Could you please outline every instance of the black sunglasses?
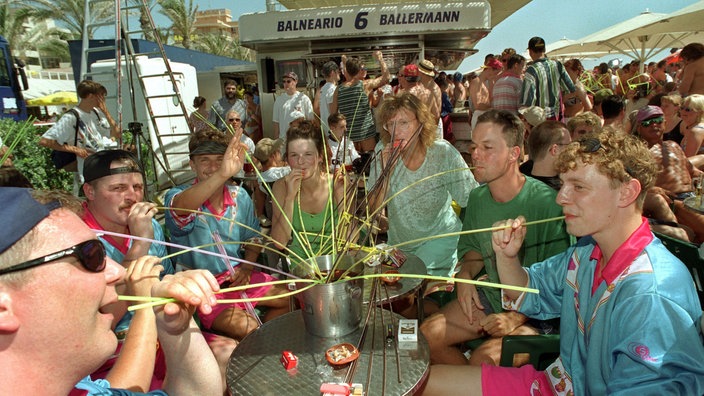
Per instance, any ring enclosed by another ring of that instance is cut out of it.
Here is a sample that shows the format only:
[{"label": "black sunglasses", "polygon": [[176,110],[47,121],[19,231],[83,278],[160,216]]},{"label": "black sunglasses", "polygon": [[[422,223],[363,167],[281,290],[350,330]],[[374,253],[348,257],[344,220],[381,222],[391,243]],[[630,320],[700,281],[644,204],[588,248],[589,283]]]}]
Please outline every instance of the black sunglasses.
[{"label": "black sunglasses", "polygon": [[[579,141],[580,147],[582,152],[587,153],[594,153],[601,149],[606,152],[607,150],[601,143],[600,139],[594,138],[586,138]],[[630,167],[623,163],[624,169],[628,175],[632,178],[636,178],[633,173]]]},{"label": "black sunglasses", "polygon": [[68,256],[72,256],[76,257],[87,271],[98,273],[104,270],[106,266],[106,253],[105,248],[99,240],[95,239],[91,239],[78,244],[66,249],[5,268],[0,270],[0,275],[6,274],[23,270],[28,269],[55,261]]},{"label": "black sunglasses", "polygon": [[242,120],[239,118],[229,118],[228,121],[232,122],[234,121],[238,121],[238,122]]}]

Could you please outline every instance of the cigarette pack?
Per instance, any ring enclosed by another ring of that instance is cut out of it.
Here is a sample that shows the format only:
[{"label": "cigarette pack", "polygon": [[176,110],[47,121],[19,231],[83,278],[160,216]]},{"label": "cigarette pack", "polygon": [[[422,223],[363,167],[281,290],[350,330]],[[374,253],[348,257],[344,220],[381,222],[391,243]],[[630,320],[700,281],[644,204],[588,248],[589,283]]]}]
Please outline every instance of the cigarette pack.
[{"label": "cigarette pack", "polygon": [[398,323],[398,342],[417,342],[418,338],[418,323],[417,319],[400,319]]},{"label": "cigarette pack", "polygon": [[297,358],[292,352],[288,351],[284,351],[283,350],[282,355],[280,360],[283,366],[286,370],[290,370],[296,368],[297,366],[298,360]]}]

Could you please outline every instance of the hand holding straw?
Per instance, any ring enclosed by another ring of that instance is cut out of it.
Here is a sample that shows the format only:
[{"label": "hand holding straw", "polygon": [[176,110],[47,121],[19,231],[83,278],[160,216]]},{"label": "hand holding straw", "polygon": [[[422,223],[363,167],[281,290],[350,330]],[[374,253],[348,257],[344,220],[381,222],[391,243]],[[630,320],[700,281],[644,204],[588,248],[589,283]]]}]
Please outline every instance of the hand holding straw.
[{"label": "hand holding straw", "polygon": [[[260,327],[262,323],[254,308],[252,304],[248,299],[246,292],[244,290],[240,292],[241,298],[245,300],[244,303],[246,310],[250,316],[254,317]],[[211,233],[214,240],[219,251],[222,255],[227,256],[227,253],[224,247],[223,242],[218,232],[215,231]],[[233,279],[235,278],[237,274],[233,266],[229,260],[223,257],[223,261],[226,265]]]}]

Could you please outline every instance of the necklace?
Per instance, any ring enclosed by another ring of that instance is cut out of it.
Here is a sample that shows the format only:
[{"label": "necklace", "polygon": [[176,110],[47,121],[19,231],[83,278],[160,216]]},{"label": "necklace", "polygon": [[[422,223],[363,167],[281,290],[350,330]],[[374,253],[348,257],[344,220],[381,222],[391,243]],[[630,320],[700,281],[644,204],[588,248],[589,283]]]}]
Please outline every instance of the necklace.
[{"label": "necklace", "polygon": [[685,130],[689,131],[690,130],[694,127],[698,125],[699,124],[698,122],[694,122],[694,123],[689,125],[685,125]]}]

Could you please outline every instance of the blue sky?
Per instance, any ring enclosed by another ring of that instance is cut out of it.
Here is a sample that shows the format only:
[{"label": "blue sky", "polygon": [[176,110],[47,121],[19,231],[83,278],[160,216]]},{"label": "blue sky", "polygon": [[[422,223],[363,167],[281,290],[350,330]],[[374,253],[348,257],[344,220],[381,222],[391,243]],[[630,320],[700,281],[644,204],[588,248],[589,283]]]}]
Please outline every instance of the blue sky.
[{"label": "blue sky", "polygon": [[[465,60],[459,69],[464,72],[481,66],[485,54],[499,52],[508,47],[514,48],[520,53],[526,49],[528,40],[533,36],[541,36],[549,44],[564,37],[575,40],[617,23],[631,18],[646,10],[657,13],[669,13],[685,7],[696,2],[695,0],[533,0],[494,28],[488,36],[479,42],[476,48],[479,52]],[[227,8],[231,10],[234,19],[238,19],[239,15],[246,13],[266,11],[266,0],[193,0],[200,10],[215,8]],[[604,60],[588,60],[584,62],[586,67],[591,67]]]}]

